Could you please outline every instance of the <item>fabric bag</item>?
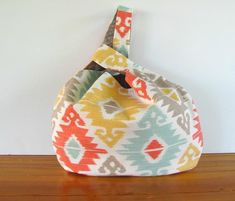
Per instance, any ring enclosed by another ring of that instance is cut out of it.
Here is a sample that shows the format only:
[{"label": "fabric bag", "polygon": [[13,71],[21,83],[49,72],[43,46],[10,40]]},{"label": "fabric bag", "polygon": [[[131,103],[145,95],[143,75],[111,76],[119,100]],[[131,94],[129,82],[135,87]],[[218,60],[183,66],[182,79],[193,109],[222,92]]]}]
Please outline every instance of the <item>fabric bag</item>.
[{"label": "fabric bag", "polygon": [[132,13],[130,8],[119,6],[112,22],[109,27],[103,43],[94,54],[90,63],[76,74],[64,85],[59,94],[54,108],[52,120],[53,126],[53,146],[60,164],[66,171],[87,175],[97,175],[104,176],[113,175],[122,176],[126,175],[141,176],[166,175],[189,170],[196,166],[201,155],[203,144],[203,137],[200,125],[198,113],[192,98],[184,88],[169,81],[162,76],[132,62],[128,57],[130,44]]}]

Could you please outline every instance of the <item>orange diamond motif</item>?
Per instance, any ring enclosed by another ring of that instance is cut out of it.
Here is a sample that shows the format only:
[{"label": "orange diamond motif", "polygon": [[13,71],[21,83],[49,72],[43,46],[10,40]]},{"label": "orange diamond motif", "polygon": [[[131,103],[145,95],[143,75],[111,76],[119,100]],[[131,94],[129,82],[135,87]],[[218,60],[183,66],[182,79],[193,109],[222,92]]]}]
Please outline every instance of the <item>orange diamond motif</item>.
[{"label": "orange diamond motif", "polygon": [[155,139],[151,141],[144,150],[144,152],[150,156],[151,158],[155,160],[157,158],[158,158],[162,151],[163,151],[164,147],[162,144],[160,144],[158,140]]}]

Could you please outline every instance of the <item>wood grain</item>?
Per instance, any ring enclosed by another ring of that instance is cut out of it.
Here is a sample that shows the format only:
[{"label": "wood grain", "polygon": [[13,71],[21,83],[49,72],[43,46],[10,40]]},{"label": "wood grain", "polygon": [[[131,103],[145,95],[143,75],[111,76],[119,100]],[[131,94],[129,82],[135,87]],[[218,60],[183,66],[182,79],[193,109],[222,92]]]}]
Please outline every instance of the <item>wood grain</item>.
[{"label": "wood grain", "polygon": [[201,159],[198,166],[194,169],[190,171],[174,175],[157,177],[97,177],[81,176],[65,172],[57,163],[55,156],[0,156],[0,201],[35,200],[53,200],[68,201],[72,200],[81,201],[132,201],[130,200],[140,201],[151,200],[172,201],[235,201],[235,154],[204,154]]}]

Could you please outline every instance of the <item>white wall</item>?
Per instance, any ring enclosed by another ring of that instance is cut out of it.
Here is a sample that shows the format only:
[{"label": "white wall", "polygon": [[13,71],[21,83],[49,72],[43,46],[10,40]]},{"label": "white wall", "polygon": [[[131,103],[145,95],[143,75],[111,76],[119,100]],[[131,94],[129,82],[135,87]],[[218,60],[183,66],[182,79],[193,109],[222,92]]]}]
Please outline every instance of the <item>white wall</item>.
[{"label": "white wall", "polygon": [[83,67],[89,62],[91,56],[102,41],[103,37],[118,4],[134,7],[134,12],[131,54],[131,59],[142,65],[162,74],[172,81],[185,86],[193,96],[200,112],[205,139],[205,145],[204,152],[235,152],[235,66],[235,0],[128,0],[124,1],[118,0],[113,1],[109,0],[68,0],[0,0],[0,107],[0,154],[53,154],[51,143],[51,129],[50,120],[53,103],[59,89],[74,72]]}]

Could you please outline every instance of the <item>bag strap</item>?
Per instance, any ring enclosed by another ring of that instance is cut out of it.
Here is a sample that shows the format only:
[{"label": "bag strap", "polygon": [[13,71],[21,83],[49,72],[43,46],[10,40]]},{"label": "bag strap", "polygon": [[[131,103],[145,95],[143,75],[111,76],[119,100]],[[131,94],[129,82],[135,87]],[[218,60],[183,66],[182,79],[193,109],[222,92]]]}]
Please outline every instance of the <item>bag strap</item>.
[{"label": "bag strap", "polygon": [[92,61],[93,61],[104,68],[116,71],[123,72],[129,69],[133,68],[134,63],[121,53],[113,48],[105,44],[104,44],[100,47],[99,47],[93,55],[92,57]]},{"label": "bag strap", "polygon": [[141,66],[136,64],[132,61],[119,52],[108,46],[104,44],[99,48],[98,48],[94,55],[93,54],[92,61],[93,61],[104,68],[108,70],[110,70],[122,73],[125,75],[124,78],[128,85],[132,88],[133,88],[137,95],[147,102],[151,102],[151,104],[154,100],[155,92],[151,91],[153,84],[153,80],[145,80],[140,76],[138,75],[144,74],[148,75],[146,74],[153,75],[156,79],[161,75],[153,74],[152,72]]},{"label": "bag strap", "polygon": [[111,47],[116,50],[120,53],[127,57],[129,56],[130,43],[131,31],[132,13],[132,9],[123,6],[119,6],[117,9],[116,13],[111,23],[105,36],[104,42],[103,43]]},{"label": "bag strap", "polygon": [[[139,74],[146,73],[152,75],[153,73],[141,66],[136,64],[128,58],[130,42],[130,38],[131,22],[132,13],[131,9],[119,6],[116,13],[114,18],[107,32],[103,45],[97,49],[95,53],[92,58],[92,62],[94,62],[98,65],[109,71],[109,69],[112,75],[117,74],[117,76],[122,76],[122,82],[123,78],[128,86],[134,89],[135,93],[143,100],[151,103],[154,101],[154,92],[151,91],[152,87],[152,81],[145,81],[143,78],[139,77]],[[159,77],[158,75],[154,75],[154,77]]]},{"label": "bag strap", "polygon": [[130,59],[125,56],[116,50],[110,47],[105,44],[103,44],[103,45],[99,47],[93,55],[92,57],[92,61],[94,62],[105,69],[108,69],[120,72],[126,73],[126,72],[135,70],[141,72],[143,72],[149,74],[154,74],[156,78],[161,76],[156,73],[154,73],[146,68],[140,65],[135,63]]}]

